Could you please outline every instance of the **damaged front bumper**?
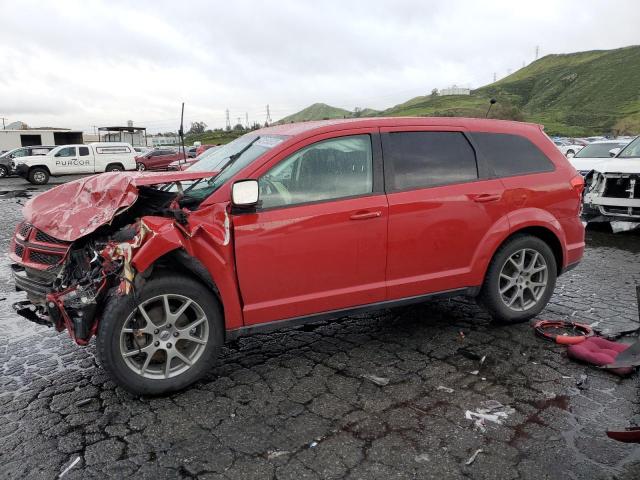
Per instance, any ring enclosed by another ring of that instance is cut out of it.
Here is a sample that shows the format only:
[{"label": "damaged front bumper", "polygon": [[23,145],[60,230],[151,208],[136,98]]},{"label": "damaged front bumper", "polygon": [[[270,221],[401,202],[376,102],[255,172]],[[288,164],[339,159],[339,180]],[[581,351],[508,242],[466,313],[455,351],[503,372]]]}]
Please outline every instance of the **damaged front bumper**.
[{"label": "damaged front bumper", "polygon": [[587,179],[587,186],[584,197],[583,218],[588,222],[608,222],[613,224],[617,222],[621,230],[628,230],[640,226],[640,174],[592,172]]}]

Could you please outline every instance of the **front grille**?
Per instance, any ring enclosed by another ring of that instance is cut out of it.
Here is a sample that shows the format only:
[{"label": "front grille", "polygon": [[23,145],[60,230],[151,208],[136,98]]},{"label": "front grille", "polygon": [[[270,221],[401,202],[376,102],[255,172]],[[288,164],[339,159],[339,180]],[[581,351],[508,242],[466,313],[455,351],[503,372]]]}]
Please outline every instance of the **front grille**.
[{"label": "front grille", "polygon": [[57,244],[66,244],[67,242],[60,240],[49,235],[40,230],[36,230],[35,239],[37,241],[48,243]]},{"label": "front grille", "polygon": [[32,226],[26,222],[21,224],[18,230],[19,235],[23,238],[27,238],[31,230]]},{"label": "front grille", "polygon": [[608,178],[606,182],[605,189],[603,193],[603,197],[624,198],[640,198],[640,179],[635,179],[632,189],[632,177],[619,177],[617,178]]},{"label": "front grille", "polygon": [[52,266],[58,264],[62,260],[63,256],[54,254],[49,254],[41,252],[31,250],[29,256],[29,260],[32,262]]},{"label": "front grille", "polygon": [[24,248],[22,245],[16,244],[15,247],[15,253],[18,257],[22,258],[24,252]]},{"label": "front grille", "polygon": [[607,206],[602,208],[605,214],[615,215],[636,216],[640,216],[640,208],[632,207],[630,209],[627,207],[621,207]]}]

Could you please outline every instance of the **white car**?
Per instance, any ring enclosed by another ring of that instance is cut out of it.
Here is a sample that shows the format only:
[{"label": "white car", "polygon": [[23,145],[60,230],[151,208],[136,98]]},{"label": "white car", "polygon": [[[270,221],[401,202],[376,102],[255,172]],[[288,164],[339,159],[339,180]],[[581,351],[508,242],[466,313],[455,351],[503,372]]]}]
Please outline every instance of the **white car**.
[{"label": "white car", "polygon": [[[599,165],[597,169],[585,177],[586,188],[585,189],[583,214],[586,220],[596,222],[601,221],[610,222],[615,231],[640,226],[640,137],[638,137],[620,151],[617,156]],[[625,224],[625,228],[620,228],[621,224]]]},{"label": "white car", "polygon": [[554,143],[558,148],[566,157],[570,158],[572,157],[583,148],[583,145],[573,143],[567,140],[554,140]]},{"label": "white car", "polygon": [[592,170],[597,169],[599,165],[607,162],[611,156],[611,150],[614,150],[614,154],[621,150],[625,146],[630,142],[627,140],[605,140],[603,141],[596,141],[584,147],[574,157],[568,160],[578,172],[584,176]]},{"label": "white car", "polygon": [[129,143],[109,142],[96,142],[85,145],[67,145],[56,147],[45,155],[27,156],[14,160],[13,166],[16,173],[25,178],[33,184],[39,185],[46,184],[51,176],[58,176],[74,174],[86,174],[130,170],[136,170],[135,150]]}]

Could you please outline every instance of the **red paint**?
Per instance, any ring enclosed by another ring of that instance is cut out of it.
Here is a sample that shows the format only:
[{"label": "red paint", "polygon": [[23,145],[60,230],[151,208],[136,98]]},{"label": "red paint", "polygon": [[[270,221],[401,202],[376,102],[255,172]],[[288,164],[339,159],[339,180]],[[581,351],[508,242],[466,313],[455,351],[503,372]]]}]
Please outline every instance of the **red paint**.
[{"label": "red paint", "polygon": [[[584,230],[579,218],[580,202],[576,172],[537,125],[493,120],[453,118],[378,118],[323,121],[281,125],[253,132],[249,135],[286,135],[290,137],[248,165],[207,198],[196,211],[190,212],[185,227],[166,217],[143,217],[152,233],[134,253],[132,264],[139,273],[173,250],[181,248],[204,264],[219,291],[227,329],[447,290],[481,286],[488,265],[496,250],[509,236],[524,228],[544,228],[556,237],[562,248],[561,268],[581,260],[584,248]],[[554,172],[479,181],[386,194],[382,191],[366,196],[239,214],[230,214],[231,183],[241,179],[256,179],[286,157],[311,143],[337,136],[366,133],[377,134],[388,129],[413,130],[478,131],[524,135],[538,146],[555,164]],[[90,177],[55,188],[31,200],[25,208],[26,220],[59,239],[72,241],[93,231],[137,199],[137,186],[207,177],[213,173],[185,172],[163,174],[118,173]]]}]

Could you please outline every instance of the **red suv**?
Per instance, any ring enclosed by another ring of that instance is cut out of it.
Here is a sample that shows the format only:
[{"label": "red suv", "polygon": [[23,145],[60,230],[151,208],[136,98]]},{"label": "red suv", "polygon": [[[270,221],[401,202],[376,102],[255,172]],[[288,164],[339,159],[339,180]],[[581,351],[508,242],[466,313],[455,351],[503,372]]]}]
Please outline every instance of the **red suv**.
[{"label": "red suv", "polygon": [[185,155],[181,148],[159,148],[150,151],[142,155],[135,157],[137,168],[139,171],[152,170],[166,170],[171,163],[177,161],[185,159]]},{"label": "red suv", "polygon": [[28,299],[15,305],[17,312],[33,321],[67,330],[76,343],[84,346],[96,334],[98,360],[120,385],[135,393],[154,394],[180,389],[199,379],[211,368],[223,343],[242,335],[325,318],[456,295],[476,296],[498,322],[522,322],[540,313],[553,293],[556,277],[579,262],[584,252],[584,230],[579,218],[583,180],[537,124],[458,118],[374,118],[285,124],[251,132],[231,142],[186,171],[162,173],[124,172],[88,177],[53,188],[29,201],[10,247],[17,289],[26,291]]}]

